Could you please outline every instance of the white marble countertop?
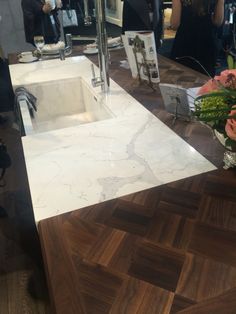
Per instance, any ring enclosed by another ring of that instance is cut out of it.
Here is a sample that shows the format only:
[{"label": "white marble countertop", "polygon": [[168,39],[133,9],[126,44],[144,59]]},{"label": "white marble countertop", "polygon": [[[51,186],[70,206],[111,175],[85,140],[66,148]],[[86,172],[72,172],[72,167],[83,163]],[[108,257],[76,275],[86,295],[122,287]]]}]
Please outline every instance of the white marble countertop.
[{"label": "white marble countertop", "polygon": [[[104,201],[177,180],[195,175],[215,169],[213,165],[171,130],[114,82],[112,81],[109,95],[102,95],[99,87],[94,89],[101,99],[112,113],[113,118],[88,124],[81,125],[28,136],[22,138],[23,147],[35,219],[36,223],[43,219]],[[10,72],[13,86],[27,86],[27,84],[36,83],[82,76],[87,83],[91,85],[91,77],[90,62],[86,57],[68,57],[65,61],[53,60],[24,64],[10,65]]]}]

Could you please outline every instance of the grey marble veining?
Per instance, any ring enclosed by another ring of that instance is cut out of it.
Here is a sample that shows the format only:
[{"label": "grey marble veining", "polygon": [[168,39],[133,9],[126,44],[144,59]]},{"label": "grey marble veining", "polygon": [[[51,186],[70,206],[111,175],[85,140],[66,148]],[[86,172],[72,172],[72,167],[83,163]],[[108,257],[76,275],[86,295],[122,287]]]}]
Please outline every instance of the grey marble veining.
[{"label": "grey marble veining", "polygon": [[[111,118],[90,123],[30,135],[22,138],[24,152],[35,218],[36,222],[46,218],[107,200],[205,172],[215,169],[214,166],[146,109],[118,85],[111,80],[111,92],[107,95],[102,94],[99,87],[92,90],[99,103],[105,107],[111,115]],[[40,85],[56,79],[61,80],[82,77],[89,89],[91,85],[90,61],[83,57],[69,58],[64,62],[56,60],[24,65],[11,66],[10,71],[14,86],[36,84]],[[68,100],[64,97],[65,105]]]}]

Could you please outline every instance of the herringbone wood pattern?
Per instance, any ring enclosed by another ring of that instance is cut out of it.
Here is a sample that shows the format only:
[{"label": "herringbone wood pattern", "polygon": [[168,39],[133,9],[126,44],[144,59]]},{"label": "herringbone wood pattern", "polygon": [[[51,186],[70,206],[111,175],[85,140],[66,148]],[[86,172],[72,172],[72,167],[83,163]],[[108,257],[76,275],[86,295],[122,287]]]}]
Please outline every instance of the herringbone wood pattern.
[{"label": "herringbone wood pattern", "polygon": [[223,314],[236,313],[236,175],[235,171],[216,170],[212,172],[151,189],[92,206],[40,222],[39,228],[50,289],[56,313],[82,313],[101,314],[110,313],[115,314],[124,313],[131,314],[138,313],[142,314],[157,313],[165,314],[172,313],[219,313]]}]

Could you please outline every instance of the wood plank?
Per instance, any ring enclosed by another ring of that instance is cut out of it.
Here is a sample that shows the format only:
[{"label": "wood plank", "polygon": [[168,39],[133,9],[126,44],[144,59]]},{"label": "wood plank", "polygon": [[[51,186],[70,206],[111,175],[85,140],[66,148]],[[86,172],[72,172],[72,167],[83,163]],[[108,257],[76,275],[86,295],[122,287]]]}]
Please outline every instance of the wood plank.
[{"label": "wood plank", "polygon": [[172,304],[171,309],[169,314],[175,314],[184,309],[188,308],[193,305],[197,303],[193,301],[178,295],[179,294],[175,294]]},{"label": "wood plank", "polygon": [[187,254],[178,283],[177,289],[176,290],[177,294],[191,300],[198,302],[208,298],[214,297],[236,286],[236,268],[230,266],[219,262],[190,254]]},{"label": "wood plank", "polygon": [[118,314],[122,313],[131,314],[139,314],[143,313],[154,314],[158,314],[169,313],[173,298],[174,294],[165,290],[151,285],[145,282],[138,280],[134,278],[129,278],[124,283],[119,294],[114,303],[110,311],[110,314]]},{"label": "wood plank", "polygon": [[[112,227],[115,228],[131,232],[131,233],[143,236],[147,233],[151,219],[152,218],[147,217],[144,215],[137,214],[128,210],[123,209],[122,205],[121,208],[118,206],[113,213],[110,218],[106,220],[106,224],[107,224]],[[130,204],[130,207],[132,207],[132,204]]]},{"label": "wood plank", "polygon": [[193,229],[194,225],[194,221],[186,218],[180,215],[174,214],[168,212],[162,211],[158,211],[156,215],[152,219],[152,221],[150,225],[149,230],[145,238],[152,242],[161,244],[170,247],[181,249],[186,251],[190,242]]},{"label": "wood plank", "polygon": [[202,197],[201,205],[199,206],[198,219],[200,221],[206,224],[211,224],[216,226],[217,227],[221,227],[228,230],[236,231],[236,201],[234,202],[224,199],[221,198],[217,196],[211,196],[207,195],[204,197]]},{"label": "wood plank", "polygon": [[128,274],[134,277],[170,291],[175,291],[178,281],[179,277],[184,261],[185,256],[176,250],[171,250],[167,248],[159,246],[149,242],[143,241],[140,245],[137,251],[129,269]]},{"label": "wood plank", "polygon": [[[236,188],[236,175],[235,171],[231,171],[234,169],[230,169],[232,170],[229,170],[229,174],[226,177],[225,175],[222,171],[217,173],[217,176],[212,173],[213,174],[208,176],[205,182],[205,188],[204,186],[205,193],[218,197],[221,197],[222,199],[226,199],[229,201],[236,202],[236,192],[235,194]],[[222,174],[221,176],[219,175]]]},{"label": "wood plank", "polygon": [[201,223],[196,223],[189,246],[189,252],[192,252],[194,254],[199,254],[232,266],[236,267],[236,249],[235,251],[236,243],[236,232],[230,231],[224,229],[218,228]]},{"label": "wood plank", "polygon": [[182,190],[173,188],[166,186],[162,195],[158,208],[163,211],[166,211],[174,213],[179,214],[188,218],[195,218],[197,214],[198,208],[200,201],[200,195],[197,193]]},{"label": "wood plank", "polygon": [[223,294],[217,297],[203,301],[195,305],[181,311],[177,312],[179,314],[235,314],[236,310],[236,290],[235,288],[231,290],[230,290]]},{"label": "wood plank", "polygon": [[[60,314],[66,313],[70,314],[75,313],[82,314],[87,312],[79,288],[79,283],[76,277],[76,273],[73,262],[67,250],[68,250],[66,239],[63,231],[62,224],[63,220],[61,216],[59,216],[53,221],[53,225],[50,224],[50,220],[45,220],[43,224],[44,228],[43,229],[39,223],[39,231],[41,235],[41,242],[45,264],[47,265],[46,270],[49,285],[49,289],[51,296],[53,311]],[[48,250],[45,250],[46,246]],[[70,292],[73,291],[73,294]]]},{"label": "wood plank", "polygon": [[[141,238],[137,236],[131,234],[125,233],[124,237],[122,237],[122,241],[119,242],[119,245],[116,245],[116,250],[111,250],[108,259],[109,260],[106,264],[110,269],[114,269],[119,272],[127,274],[132,261],[134,257],[137,250],[138,246],[141,241]],[[102,253],[94,255],[92,255],[91,259],[92,261],[97,263],[101,263],[104,265],[99,258],[100,254],[102,254],[106,252],[107,252],[107,248],[101,243],[101,239],[98,239],[96,247],[95,246],[91,248],[91,250],[90,254],[93,254],[94,250]],[[90,259],[90,255],[86,258]]]},{"label": "wood plank", "polygon": [[65,236],[66,242],[68,246],[68,250],[71,254],[75,255],[79,258],[82,259],[87,256],[91,248],[96,242],[99,237],[104,231],[105,227],[101,225],[92,223],[92,222],[81,219],[76,219],[75,215],[71,214],[67,216],[67,220],[63,221],[61,224],[62,231]]},{"label": "wood plank", "polygon": [[[102,314],[109,313],[111,307],[126,277],[122,274],[108,269],[99,265],[85,261],[83,261],[77,269],[77,273],[74,272],[79,282],[79,288],[82,299],[86,310],[85,313],[91,313]],[[78,313],[75,308],[73,313]]]}]

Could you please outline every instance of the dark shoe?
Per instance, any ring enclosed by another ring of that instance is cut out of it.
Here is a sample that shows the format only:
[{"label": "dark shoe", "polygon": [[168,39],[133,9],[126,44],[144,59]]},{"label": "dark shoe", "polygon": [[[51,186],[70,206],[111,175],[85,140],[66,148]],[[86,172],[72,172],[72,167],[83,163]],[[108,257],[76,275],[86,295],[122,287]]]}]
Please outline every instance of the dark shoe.
[{"label": "dark shoe", "polygon": [[8,216],[6,210],[2,207],[0,205],[0,218],[6,218]]},{"label": "dark shoe", "polygon": [[[6,182],[5,182],[4,178],[0,178],[0,187],[5,187],[6,186]],[[1,207],[0,206],[0,208],[1,208]]]},{"label": "dark shoe", "polygon": [[8,120],[8,117],[5,117],[1,115],[0,116],[0,125],[4,125],[7,121],[8,123],[9,118]]}]

